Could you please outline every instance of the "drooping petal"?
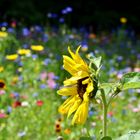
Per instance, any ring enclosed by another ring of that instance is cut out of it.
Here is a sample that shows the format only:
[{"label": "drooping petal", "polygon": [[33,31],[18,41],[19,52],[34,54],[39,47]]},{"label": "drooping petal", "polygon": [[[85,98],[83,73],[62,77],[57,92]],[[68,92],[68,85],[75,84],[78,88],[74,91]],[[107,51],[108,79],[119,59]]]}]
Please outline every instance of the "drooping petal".
[{"label": "drooping petal", "polygon": [[78,96],[77,95],[76,100],[74,104],[70,109],[68,112],[68,116],[66,117],[69,117],[72,113],[76,111],[80,105],[82,101],[80,97]]},{"label": "drooping petal", "polygon": [[69,110],[71,107],[71,105],[72,107],[75,101],[75,97],[77,96],[73,96],[69,97],[59,108],[58,111],[62,114],[67,114]]},{"label": "drooping petal", "polygon": [[79,107],[74,115],[74,116],[72,120],[72,125],[75,124],[84,124],[87,118],[88,114],[88,110],[89,102],[87,102],[83,101],[81,105]]}]

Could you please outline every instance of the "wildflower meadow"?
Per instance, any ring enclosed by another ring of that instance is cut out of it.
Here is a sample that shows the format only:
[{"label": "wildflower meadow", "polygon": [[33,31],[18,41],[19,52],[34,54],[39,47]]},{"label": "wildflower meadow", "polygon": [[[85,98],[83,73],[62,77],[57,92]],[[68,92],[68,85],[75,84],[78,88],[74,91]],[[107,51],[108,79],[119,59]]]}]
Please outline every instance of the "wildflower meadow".
[{"label": "wildflower meadow", "polygon": [[[126,26],[127,18],[121,18],[121,26],[109,32],[103,31],[98,33],[90,32],[83,28],[70,28],[65,24],[60,24],[59,28],[49,26],[34,25],[29,27],[23,26],[20,28],[16,28],[16,22],[8,25],[3,23],[1,25],[0,38],[0,140],[112,140],[140,140],[140,127],[139,123],[140,119],[140,39],[136,35],[132,29],[128,29]],[[69,8],[69,13],[73,10]]]}]

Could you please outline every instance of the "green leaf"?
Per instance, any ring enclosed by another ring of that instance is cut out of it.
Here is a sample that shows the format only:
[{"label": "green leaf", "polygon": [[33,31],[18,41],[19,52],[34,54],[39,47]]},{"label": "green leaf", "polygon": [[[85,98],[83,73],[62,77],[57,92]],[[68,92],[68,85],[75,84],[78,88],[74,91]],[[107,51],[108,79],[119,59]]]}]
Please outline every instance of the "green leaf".
[{"label": "green leaf", "polygon": [[117,83],[103,83],[98,86],[102,89],[107,88],[114,88],[119,84]]},{"label": "green leaf", "polygon": [[107,94],[111,92],[115,92],[117,88],[120,88],[120,83],[103,83],[99,85],[99,88],[104,90],[105,94]]},{"label": "green leaf", "polygon": [[108,136],[106,136],[101,139],[102,140],[112,140],[112,138]]},{"label": "green leaf", "polygon": [[101,57],[97,57],[97,59],[95,56],[94,61],[95,66],[96,64],[97,69],[100,68],[101,62],[102,57],[101,59]]},{"label": "green leaf", "polygon": [[100,69],[101,63],[101,59],[103,58],[99,57],[90,56],[89,59],[92,64],[95,65],[96,69]]},{"label": "green leaf", "polygon": [[93,140],[89,137],[80,137],[80,139],[78,140]]},{"label": "green leaf", "polygon": [[122,90],[125,90],[133,88],[140,88],[140,72],[129,72],[131,73],[124,74],[120,82],[122,85]]},{"label": "green leaf", "polygon": [[140,140],[140,131],[136,132],[135,130],[131,130],[129,133],[122,136],[114,140]]}]

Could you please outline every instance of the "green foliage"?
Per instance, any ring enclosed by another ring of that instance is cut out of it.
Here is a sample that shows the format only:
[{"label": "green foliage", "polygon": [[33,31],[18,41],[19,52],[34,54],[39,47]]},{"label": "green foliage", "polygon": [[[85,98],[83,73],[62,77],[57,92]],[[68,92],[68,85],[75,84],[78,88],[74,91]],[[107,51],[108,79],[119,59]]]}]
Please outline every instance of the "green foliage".
[{"label": "green foliage", "polygon": [[133,130],[131,131],[127,134],[124,135],[119,138],[115,139],[116,140],[139,140],[140,138],[140,131],[136,132],[137,131]]},{"label": "green foliage", "polygon": [[80,137],[80,139],[78,140],[93,140],[89,137]]},{"label": "green foliage", "polygon": [[124,75],[123,76],[121,80],[122,88],[122,90],[125,90],[133,88],[140,88],[140,72],[131,72],[129,73],[128,73]]},{"label": "green foliage", "polygon": [[101,139],[102,140],[112,140],[112,138],[108,136],[106,136]]}]

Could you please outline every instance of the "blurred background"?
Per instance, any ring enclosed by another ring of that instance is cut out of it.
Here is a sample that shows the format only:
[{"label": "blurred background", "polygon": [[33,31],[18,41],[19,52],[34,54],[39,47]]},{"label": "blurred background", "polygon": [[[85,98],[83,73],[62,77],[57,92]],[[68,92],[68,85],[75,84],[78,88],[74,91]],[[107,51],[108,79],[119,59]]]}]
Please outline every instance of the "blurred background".
[{"label": "blurred background", "polygon": [[[74,52],[80,44],[81,45],[80,54],[85,61],[89,62],[87,58],[90,56],[102,57],[102,65],[99,80],[101,83],[108,82],[112,83],[120,80],[125,73],[132,72],[140,72],[140,18],[139,14],[140,10],[140,5],[138,0],[129,1],[117,0],[37,0],[0,0],[0,140],[61,140],[59,138],[66,140],[78,140],[80,136],[91,136],[93,140],[101,139],[102,117],[102,106],[95,103],[89,106],[89,112],[86,124],[83,126],[70,126],[71,120],[64,115],[59,114],[58,109],[61,104],[66,100],[66,97],[62,97],[56,93],[63,85],[63,81],[70,76],[68,72],[63,69],[63,59],[62,55],[70,55],[67,49],[69,45]],[[120,93],[113,101],[110,105],[107,116],[108,122],[108,134],[114,139],[126,134],[131,130],[140,130],[140,126],[138,122],[140,122],[140,89],[130,89]]]},{"label": "blurred background", "polygon": [[111,29],[118,26],[120,22],[120,18],[125,16],[128,20],[128,24],[129,28],[133,28],[137,31],[139,31],[140,29],[140,15],[139,17],[140,6],[139,1],[135,0],[131,1],[127,1],[115,0],[114,1],[110,0],[90,0],[86,1],[82,0],[50,0],[52,1],[46,0],[26,0],[22,1],[16,0],[0,0],[0,20],[6,21],[10,22],[14,20],[14,21],[21,22],[27,25],[39,24],[44,25],[49,24],[57,26],[59,24],[64,22],[71,27],[76,27],[85,26],[95,31],[103,29]]}]

